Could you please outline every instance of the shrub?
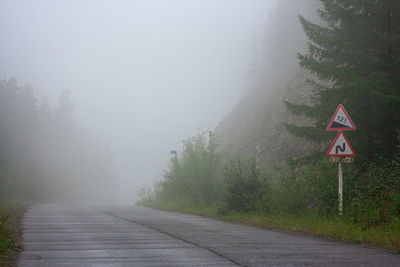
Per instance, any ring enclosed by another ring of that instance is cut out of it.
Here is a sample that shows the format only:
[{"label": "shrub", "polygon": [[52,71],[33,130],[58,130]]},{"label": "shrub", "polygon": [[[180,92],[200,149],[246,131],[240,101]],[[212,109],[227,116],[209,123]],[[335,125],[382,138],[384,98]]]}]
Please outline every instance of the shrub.
[{"label": "shrub", "polygon": [[242,160],[230,161],[225,165],[224,174],[226,189],[224,198],[225,204],[225,208],[232,210],[241,212],[256,211],[260,209],[264,196],[267,192],[267,184],[266,179],[262,176],[260,171],[256,164],[256,162],[253,158],[252,160]]},{"label": "shrub", "polygon": [[216,137],[210,132],[201,132],[194,136],[184,141],[184,148],[181,157],[172,158],[170,166],[164,175],[164,180],[159,183],[156,195],[167,201],[185,200],[189,200],[194,203],[204,203],[209,205],[218,202],[221,197],[222,185],[222,181],[220,173],[222,164],[222,154],[217,151],[217,144]]},{"label": "shrub", "polygon": [[352,197],[351,201],[350,212],[354,221],[362,224],[364,228],[368,228],[390,222],[395,217],[400,217],[400,154],[399,152],[389,159],[382,156],[376,156],[373,161],[367,163],[368,167],[365,171],[361,172],[352,190]]}]

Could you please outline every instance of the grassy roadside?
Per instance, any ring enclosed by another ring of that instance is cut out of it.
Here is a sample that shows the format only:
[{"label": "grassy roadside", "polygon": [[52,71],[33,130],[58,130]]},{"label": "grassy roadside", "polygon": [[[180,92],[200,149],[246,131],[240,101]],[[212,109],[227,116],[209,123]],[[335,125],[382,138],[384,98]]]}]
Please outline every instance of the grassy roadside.
[{"label": "grassy roadside", "polygon": [[266,214],[262,215],[254,213],[231,213],[222,214],[218,213],[216,208],[203,206],[199,207],[194,207],[186,203],[163,203],[152,201],[140,201],[137,205],[140,205],[162,210],[172,211],[176,211],[215,218],[233,222],[237,222],[260,227],[313,234],[337,240],[358,243],[388,249],[400,254],[400,219],[395,219],[389,224],[367,229],[363,229],[361,225],[353,223],[350,218],[334,216],[328,217],[313,215],[293,216],[295,215],[272,215]]},{"label": "grassy roadside", "polygon": [[20,222],[23,214],[26,207],[23,203],[16,201],[1,201],[0,204],[0,266],[16,266],[16,262],[19,252],[23,249],[20,243],[21,233],[21,229]]}]

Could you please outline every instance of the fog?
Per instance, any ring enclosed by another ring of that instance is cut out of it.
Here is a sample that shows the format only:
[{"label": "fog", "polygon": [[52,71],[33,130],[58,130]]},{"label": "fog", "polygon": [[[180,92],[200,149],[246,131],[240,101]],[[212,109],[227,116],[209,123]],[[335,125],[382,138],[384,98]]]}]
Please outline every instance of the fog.
[{"label": "fog", "polygon": [[[115,199],[121,202],[131,203],[136,199],[139,187],[150,186],[161,178],[171,156],[170,150],[180,150],[184,139],[195,134],[200,129],[214,129],[220,120],[229,113],[249,89],[251,67],[255,60],[257,47],[263,45],[278,2],[271,0],[171,0],[101,1],[95,0],[57,1],[53,0],[27,1],[1,0],[0,5],[0,79],[15,77],[20,84],[30,83],[39,99],[49,99],[50,105],[55,105],[64,90],[70,90],[74,105],[73,116],[76,122],[86,133],[88,138],[100,146],[114,166],[113,182],[118,188]],[[300,5],[295,1],[286,1],[297,9]]]}]

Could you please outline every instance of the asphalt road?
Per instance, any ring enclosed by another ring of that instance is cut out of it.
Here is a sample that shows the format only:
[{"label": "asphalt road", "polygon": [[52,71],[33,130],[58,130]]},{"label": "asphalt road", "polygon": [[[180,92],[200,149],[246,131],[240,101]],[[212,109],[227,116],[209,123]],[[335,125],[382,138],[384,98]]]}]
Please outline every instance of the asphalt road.
[{"label": "asphalt road", "polygon": [[400,256],[381,249],[376,249],[304,235],[264,229],[201,217],[177,213],[159,211],[141,207],[88,206],[57,204],[42,204],[31,207],[27,212],[23,222],[23,240],[24,250],[21,254],[18,262],[18,266],[238,266],[387,266],[400,266]]}]

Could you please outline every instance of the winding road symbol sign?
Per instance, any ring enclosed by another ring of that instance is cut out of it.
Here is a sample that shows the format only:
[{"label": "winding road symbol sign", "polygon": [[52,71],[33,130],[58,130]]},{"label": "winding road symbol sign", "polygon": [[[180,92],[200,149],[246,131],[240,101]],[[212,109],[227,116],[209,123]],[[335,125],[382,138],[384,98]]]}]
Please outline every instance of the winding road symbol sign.
[{"label": "winding road symbol sign", "polygon": [[356,128],[350,117],[344,108],[341,104],[339,104],[327,128],[328,131],[348,130],[355,130]]},{"label": "winding road symbol sign", "polygon": [[340,131],[329,149],[327,153],[327,156],[336,157],[334,156],[347,157],[355,157],[355,153],[349,142],[346,137],[342,131]]}]

